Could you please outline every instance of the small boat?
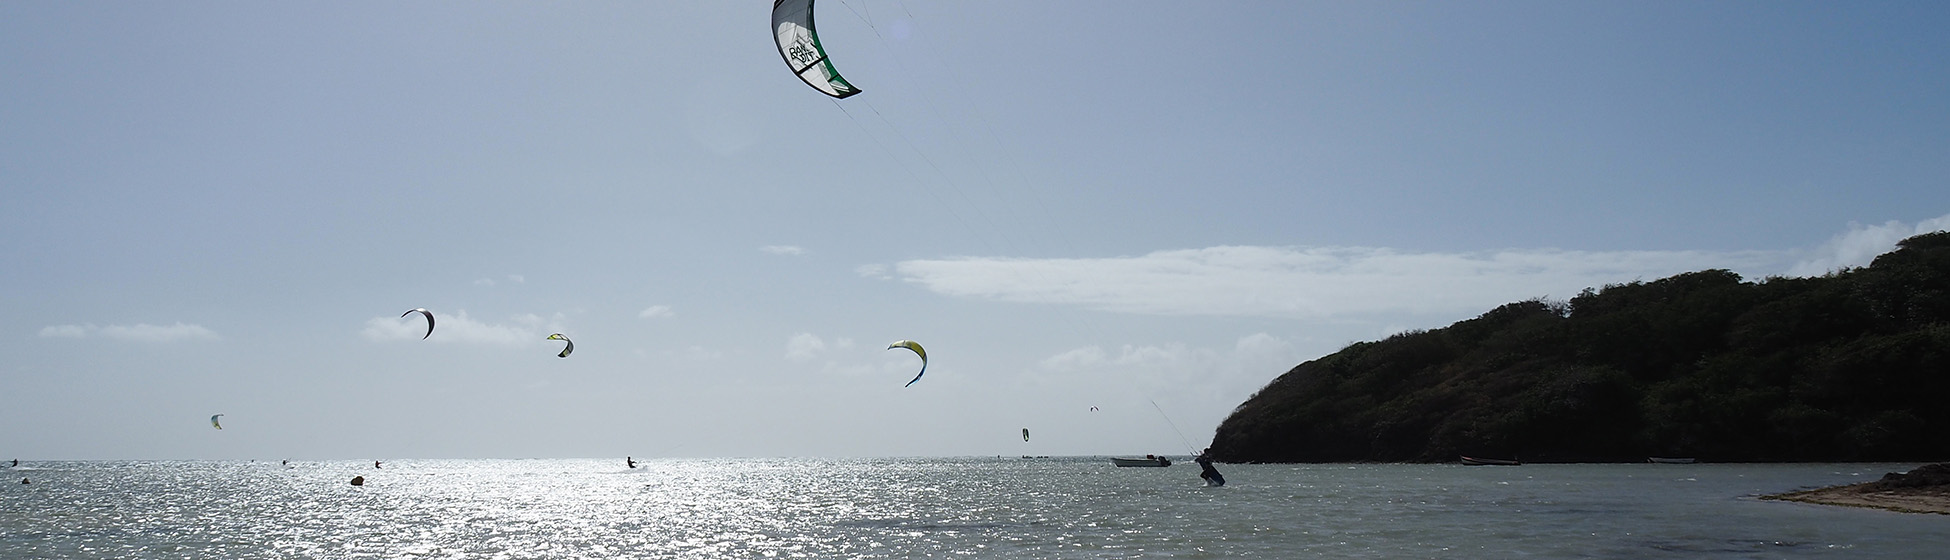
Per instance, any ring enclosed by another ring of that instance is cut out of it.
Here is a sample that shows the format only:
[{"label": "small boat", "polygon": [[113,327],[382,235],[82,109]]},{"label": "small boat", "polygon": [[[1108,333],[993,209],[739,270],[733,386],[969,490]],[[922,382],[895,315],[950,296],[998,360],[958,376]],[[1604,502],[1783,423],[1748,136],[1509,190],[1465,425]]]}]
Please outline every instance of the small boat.
[{"label": "small boat", "polygon": [[1113,457],[1111,459],[1112,463],[1118,467],[1167,467],[1171,465],[1171,461],[1165,457],[1159,456],[1148,455],[1143,458],[1135,458]]},{"label": "small boat", "polygon": [[1650,463],[1661,464],[1692,464],[1696,462],[1696,459],[1691,457],[1648,457],[1647,461]]},{"label": "small boat", "polygon": [[1486,465],[1501,466],[1516,466],[1521,465],[1520,461],[1512,459],[1479,458],[1467,456],[1460,456],[1460,460],[1463,465],[1474,466],[1482,466]]}]

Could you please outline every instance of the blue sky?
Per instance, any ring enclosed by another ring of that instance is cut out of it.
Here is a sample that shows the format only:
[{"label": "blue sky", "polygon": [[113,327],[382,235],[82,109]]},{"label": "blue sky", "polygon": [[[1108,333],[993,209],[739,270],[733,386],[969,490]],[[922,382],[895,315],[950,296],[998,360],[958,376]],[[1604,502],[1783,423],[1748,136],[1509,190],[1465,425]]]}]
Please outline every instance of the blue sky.
[{"label": "blue sky", "polygon": [[[1501,303],[1715,267],[1758,278],[1860,266],[1904,236],[1950,226],[1950,9],[1936,3],[889,2],[819,2],[820,35],[838,70],[865,93],[834,102],[789,75],[769,36],[764,3],[4,3],[0,14],[0,402],[0,458],[361,458],[972,455],[1178,453],[1203,443],[1231,408],[1288,368],[1355,342],[1472,317]],[[884,347],[904,338],[928,345],[928,376],[908,388],[916,358]],[[428,307],[441,321],[428,340],[403,310]],[[559,360],[552,331],[576,340],[576,354]]]}]

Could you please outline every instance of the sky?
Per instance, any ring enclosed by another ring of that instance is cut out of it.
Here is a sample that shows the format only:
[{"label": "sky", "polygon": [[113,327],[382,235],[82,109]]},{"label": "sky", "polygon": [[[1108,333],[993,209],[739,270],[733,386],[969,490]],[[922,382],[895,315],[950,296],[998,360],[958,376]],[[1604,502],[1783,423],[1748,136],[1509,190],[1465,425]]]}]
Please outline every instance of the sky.
[{"label": "sky", "polygon": [[[864,93],[834,101],[795,79],[771,39],[765,2],[14,2],[0,3],[0,420],[0,459],[364,459],[578,457],[790,457],[1177,454],[1204,447],[1230,410],[1296,364],[1405,330],[1438,328],[1507,303],[1716,267],[1757,280],[1862,266],[1906,236],[1950,227],[1950,3],[1931,2],[915,2],[828,0],[816,5],[819,36],[836,69]],[[898,339],[927,346],[926,376],[907,387],[921,363]],[[568,359],[547,335],[560,332],[577,344]],[[430,309],[439,323],[426,334],[414,307]]]}]

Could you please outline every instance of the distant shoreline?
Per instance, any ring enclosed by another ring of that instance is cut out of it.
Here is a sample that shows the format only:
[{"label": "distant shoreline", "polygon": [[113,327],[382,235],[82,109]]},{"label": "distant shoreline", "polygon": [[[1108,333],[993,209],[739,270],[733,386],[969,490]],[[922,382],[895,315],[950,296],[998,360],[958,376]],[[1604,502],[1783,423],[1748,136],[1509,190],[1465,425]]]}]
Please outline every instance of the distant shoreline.
[{"label": "distant shoreline", "polygon": [[1875,483],[1861,483],[1848,485],[1762,496],[1761,499],[1835,506],[1871,508],[1906,513],[1921,513],[1950,515],[1950,489],[1924,488],[1876,491],[1867,487]]}]

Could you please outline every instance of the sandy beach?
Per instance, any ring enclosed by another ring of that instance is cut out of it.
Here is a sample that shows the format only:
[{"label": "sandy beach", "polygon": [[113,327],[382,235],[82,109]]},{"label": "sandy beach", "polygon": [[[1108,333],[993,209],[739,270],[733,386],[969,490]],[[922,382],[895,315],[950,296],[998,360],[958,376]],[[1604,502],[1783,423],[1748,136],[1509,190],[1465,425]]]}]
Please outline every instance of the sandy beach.
[{"label": "sandy beach", "polygon": [[1891,473],[1879,481],[1763,496],[1762,499],[1789,501],[1827,505],[1874,508],[1909,513],[1950,514],[1950,484],[1943,483],[1942,474],[1950,469],[1943,463],[1918,468],[1908,473]]}]

